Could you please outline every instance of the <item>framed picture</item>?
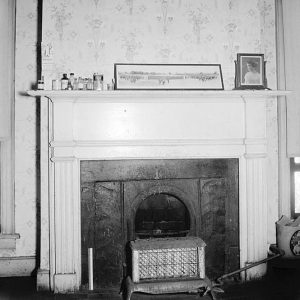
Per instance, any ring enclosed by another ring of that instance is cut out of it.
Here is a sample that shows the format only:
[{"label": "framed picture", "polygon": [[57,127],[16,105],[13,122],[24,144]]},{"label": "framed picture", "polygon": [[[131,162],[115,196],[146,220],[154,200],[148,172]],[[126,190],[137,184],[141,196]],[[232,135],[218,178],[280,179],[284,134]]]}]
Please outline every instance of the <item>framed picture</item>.
[{"label": "framed picture", "polygon": [[266,89],[265,67],[264,54],[257,54],[237,53],[237,59],[235,62],[235,89]]},{"label": "framed picture", "polygon": [[117,63],[114,65],[115,87],[118,90],[223,90],[224,88],[221,68],[221,64],[193,64],[189,65],[181,64],[133,64]]}]

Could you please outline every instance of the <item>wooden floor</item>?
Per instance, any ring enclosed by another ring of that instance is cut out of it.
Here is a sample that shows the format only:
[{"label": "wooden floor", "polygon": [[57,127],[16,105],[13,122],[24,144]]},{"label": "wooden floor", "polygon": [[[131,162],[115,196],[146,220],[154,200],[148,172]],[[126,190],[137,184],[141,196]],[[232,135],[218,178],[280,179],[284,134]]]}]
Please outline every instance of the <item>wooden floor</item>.
[{"label": "wooden floor", "polygon": [[[282,267],[282,265],[273,265],[267,275],[261,280],[246,282],[228,281],[221,286],[225,292],[217,295],[217,299],[224,300],[296,300],[300,300],[300,270],[295,263],[290,263],[288,267]],[[50,300],[95,299],[120,300],[123,298],[118,295],[101,295],[95,292],[93,293],[82,292],[75,294],[64,295],[47,292],[37,292],[35,288],[36,285],[34,277],[19,277],[15,278],[0,278],[0,300],[13,300],[17,299],[24,300],[31,300],[39,299]],[[189,300],[200,299],[207,300],[212,298],[206,296],[201,298],[197,295],[188,295],[184,294],[170,295],[161,295],[157,296],[134,293],[131,300]]]}]

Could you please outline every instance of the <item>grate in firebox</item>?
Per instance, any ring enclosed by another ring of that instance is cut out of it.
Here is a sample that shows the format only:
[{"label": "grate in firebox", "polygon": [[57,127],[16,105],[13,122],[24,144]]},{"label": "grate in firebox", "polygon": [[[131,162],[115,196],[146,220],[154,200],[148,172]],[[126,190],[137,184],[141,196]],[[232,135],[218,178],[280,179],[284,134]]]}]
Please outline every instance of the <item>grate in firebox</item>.
[{"label": "grate in firebox", "polygon": [[198,268],[198,248],[175,248],[173,249],[165,249],[143,250],[139,252],[139,268],[140,280],[159,279],[183,278],[187,278],[200,277],[200,272]]}]

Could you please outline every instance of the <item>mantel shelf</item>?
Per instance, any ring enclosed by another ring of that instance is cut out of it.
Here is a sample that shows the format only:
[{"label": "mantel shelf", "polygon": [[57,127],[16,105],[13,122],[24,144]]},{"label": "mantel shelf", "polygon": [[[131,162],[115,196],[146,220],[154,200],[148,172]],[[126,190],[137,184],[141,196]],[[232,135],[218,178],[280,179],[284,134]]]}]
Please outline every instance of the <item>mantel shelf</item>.
[{"label": "mantel shelf", "polygon": [[121,102],[150,101],[156,101],[155,98],[159,101],[163,100],[176,102],[179,101],[195,101],[203,99],[212,98],[232,99],[235,98],[267,98],[281,96],[285,96],[291,93],[290,91],[278,90],[231,90],[213,91],[193,90],[189,91],[185,90],[119,90],[109,91],[79,90],[69,90],[65,91],[61,90],[57,91],[53,90],[30,90],[26,93],[31,96],[46,97],[54,101],[59,101],[63,99],[65,101],[68,99],[72,101],[80,101],[80,99],[103,102]]}]

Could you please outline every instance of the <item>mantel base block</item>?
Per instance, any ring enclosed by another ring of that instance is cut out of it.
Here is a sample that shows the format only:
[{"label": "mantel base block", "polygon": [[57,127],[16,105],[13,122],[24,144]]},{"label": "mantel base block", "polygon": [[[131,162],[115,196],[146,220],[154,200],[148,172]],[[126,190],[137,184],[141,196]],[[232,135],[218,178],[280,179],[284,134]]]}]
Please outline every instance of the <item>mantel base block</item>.
[{"label": "mantel base block", "polygon": [[49,291],[50,289],[50,271],[45,269],[38,269],[37,274],[37,291]]},{"label": "mantel base block", "polygon": [[69,274],[55,274],[53,284],[54,282],[54,293],[70,293],[75,292],[79,290],[79,287],[77,283],[78,282],[77,275],[76,273],[71,273]]}]

